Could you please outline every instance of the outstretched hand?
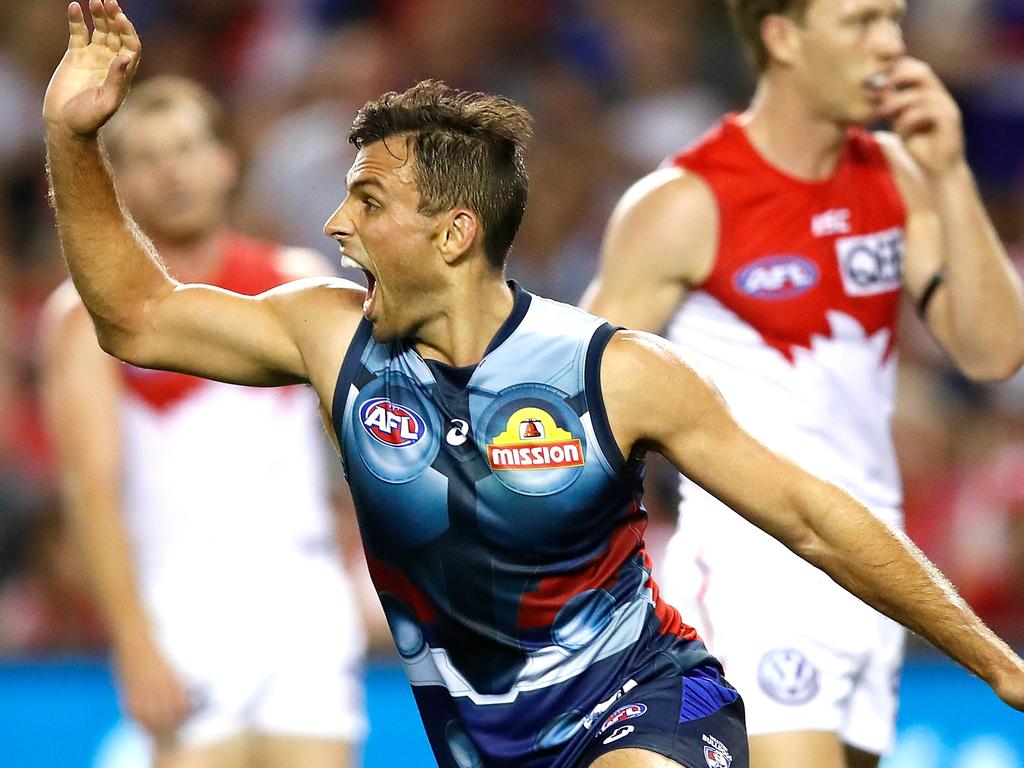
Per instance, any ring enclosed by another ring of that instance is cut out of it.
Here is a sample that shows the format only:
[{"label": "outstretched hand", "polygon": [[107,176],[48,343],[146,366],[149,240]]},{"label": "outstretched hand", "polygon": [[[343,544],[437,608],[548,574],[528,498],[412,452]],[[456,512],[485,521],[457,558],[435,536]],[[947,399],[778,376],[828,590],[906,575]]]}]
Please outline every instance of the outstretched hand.
[{"label": "outstretched hand", "polygon": [[85,15],[78,2],[70,3],[67,14],[70,32],[68,49],[53,75],[46,91],[43,108],[43,117],[51,127],[64,128],[78,135],[91,136],[110,118],[123,101],[140,60],[141,43],[133,25],[115,0],[88,0],[94,28],[91,37],[85,22]]}]

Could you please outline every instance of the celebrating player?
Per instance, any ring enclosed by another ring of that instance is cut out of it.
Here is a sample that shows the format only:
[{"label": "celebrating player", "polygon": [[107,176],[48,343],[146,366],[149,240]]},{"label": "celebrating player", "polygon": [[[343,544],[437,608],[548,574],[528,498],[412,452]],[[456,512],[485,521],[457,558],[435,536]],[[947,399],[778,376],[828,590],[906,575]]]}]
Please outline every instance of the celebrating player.
[{"label": "celebrating player", "polygon": [[115,2],[90,2],[96,32],[91,41],[80,6],[70,5],[71,44],[49,87],[44,106],[53,199],[66,260],[105,349],[132,364],[248,384],[312,383],[335,435],[357,507],[367,559],[440,767],[555,768],[749,765],[741,701],[693,630],[659,596],[642,543],[646,515],[640,502],[643,453],[655,449],[727,503],[867,601],[914,628],[991,684],[1009,704],[1024,709],[1024,661],[988,630],[905,538],[887,528],[853,498],[766,449],[738,427],[711,388],[688,367],[672,346],[647,333],[618,332],[598,317],[533,295],[504,281],[504,263],[525,208],[527,185],[522,151],[530,129],[529,113],[505,98],[459,92],[433,81],[383,96],[362,108],[349,135],[359,152],[346,178],[347,195],[325,227],[346,260],[363,268],[369,288],[330,278],[297,281],[254,298],[172,279],[120,207],[95,133],[118,107],[139,60],[139,38]]}]

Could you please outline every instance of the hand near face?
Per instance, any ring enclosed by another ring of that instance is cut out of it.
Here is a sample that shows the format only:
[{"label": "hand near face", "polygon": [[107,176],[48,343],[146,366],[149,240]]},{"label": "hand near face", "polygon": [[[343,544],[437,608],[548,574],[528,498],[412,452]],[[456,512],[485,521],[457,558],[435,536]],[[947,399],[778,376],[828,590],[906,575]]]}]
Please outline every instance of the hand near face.
[{"label": "hand near face", "polygon": [[116,0],[90,0],[89,6],[95,28],[91,36],[85,23],[84,13],[77,1],[67,7],[70,36],[68,49],[53,75],[46,92],[43,109],[44,118],[50,126],[64,128],[82,136],[93,136],[116,110],[124,99],[140,59],[141,43],[133,25],[119,7]]},{"label": "hand near face", "polygon": [[928,65],[911,57],[904,57],[894,66],[884,92],[881,105],[881,115],[890,120],[894,131],[900,136],[911,155],[928,174],[939,174],[956,166],[964,160],[964,142],[960,110],[948,91]]}]

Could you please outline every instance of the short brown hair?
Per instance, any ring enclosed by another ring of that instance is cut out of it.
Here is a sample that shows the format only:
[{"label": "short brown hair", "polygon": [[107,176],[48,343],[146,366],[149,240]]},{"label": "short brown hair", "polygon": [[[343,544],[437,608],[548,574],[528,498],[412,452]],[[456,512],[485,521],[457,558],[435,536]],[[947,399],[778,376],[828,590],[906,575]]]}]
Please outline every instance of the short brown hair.
[{"label": "short brown hair", "polygon": [[102,134],[105,147],[112,161],[117,162],[121,146],[120,139],[128,124],[135,117],[182,106],[197,106],[203,114],[211,133],[216,140],[223,142],[227,137],[227,124],[224,110],[212,94],[195,81],[183,77],[163,75],[145,81],[133,87],[118,110],[105,126]]},{"label": "short brown hair", "polygon": [[764,19],[771,15],[785,15],[801,22],[812,0],[727,0],[735,27],[754,59],[759,71],[765,71],[770,59],[761,34],[761,26]]},{"label": "short brown hair", "polygon": [[526,209],[528,182],[523,153],[532,133],[532,118],[525,108],[504,97],[456,90],[439,81],[425,80],[402,93],[390,92],[364,106],[355,117],[349,136],[349,141],[359,149],[392,136],[406,135],[415,150],[415,171],[422,213],[433,214],[465,205],[478,214],[482,221],[484,247],[489,263],[498,268],[503,266]]}]

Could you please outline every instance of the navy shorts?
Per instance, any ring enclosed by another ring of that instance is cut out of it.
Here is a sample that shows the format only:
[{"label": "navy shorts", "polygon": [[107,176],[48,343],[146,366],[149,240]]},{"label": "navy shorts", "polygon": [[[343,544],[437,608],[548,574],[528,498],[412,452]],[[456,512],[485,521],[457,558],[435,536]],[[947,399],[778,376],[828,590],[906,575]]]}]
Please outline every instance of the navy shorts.
[{"label": "navy shorts", "polygon": [[613,750],[631,748],[653,751],[674,760],[687,768],[749,768],[749,758],[743,704],[739,695],[714,667],[700,667],[679,675],[659,677],[618,693],[605,710],[587,723],[587,743],[573,764],[574,768],[588,768],[598,757]]}]

